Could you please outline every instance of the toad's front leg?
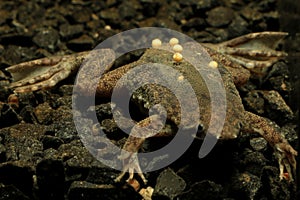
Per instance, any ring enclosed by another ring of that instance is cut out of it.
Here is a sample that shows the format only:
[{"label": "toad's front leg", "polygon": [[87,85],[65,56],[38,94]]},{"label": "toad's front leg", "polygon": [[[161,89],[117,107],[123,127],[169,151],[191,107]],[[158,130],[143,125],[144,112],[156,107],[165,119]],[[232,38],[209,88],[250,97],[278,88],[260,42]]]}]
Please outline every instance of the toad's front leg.
[{"label": "toad's front leg", "polygon": [[[114,52],[110,49],[100,49],[98,50],[88,51],[70,55],[60,56],[55,56],[47,58],[44,58],[26,62],[11,66],[6,69],[11,74],[13,81],[8,88],[14,89],[14,92],[19,93],[29,92],[38,90],[43,89],[51,88],[61,81],[65,79],[74,73],[78,71],[80,67],[84,60],[88,58],[88,56],[97,56],[103,58],[103,61],[114,57]],[[104,69],[107,71],[109,69]]]}]

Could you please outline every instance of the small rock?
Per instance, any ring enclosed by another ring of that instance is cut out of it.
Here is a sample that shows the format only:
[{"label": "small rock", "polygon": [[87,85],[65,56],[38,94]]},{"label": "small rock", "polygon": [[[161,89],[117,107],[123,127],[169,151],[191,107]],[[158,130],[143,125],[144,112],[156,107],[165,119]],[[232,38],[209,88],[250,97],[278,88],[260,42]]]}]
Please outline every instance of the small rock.
[{"label": "small rock", "polygon": [[[266,108],[269,118],[277,122],[285,122],[294,119],[294,115],[290,107],[288,106],[287,105],[284,100],[278,92],[274,90],[270,90],[272,91],[261,91],[261,93],[268,105]],[[278,123],[281,124],[283,123]]]},{"label": "small rock", "polygon": [[250,173],[259,177],[260,177],[262,172],[262,168],[268,163],[268,161],[261,152],[250,152],[246,153],[245,152],[245,156],[243,160],[242,159],[243,168],[246,171]]},{"label": "small rock", "polygon": [[216,0],[199,0],[194,2],[196,2],[196,9],[199,11],[205,11],[217,6],[220,4],[220,1]]},{"label": "small rock", "polygon": [[116,8],[112,7],[112,8],[104,10],[101,11],[99,17],[100,15],[100,18],[104,19],[107,23],[108,24],[112,25],[112,24],[116,25],[120,23],[122,18],[120,17],[119,12]]},{"label": "small rock", "polygon": [[259,193],[262,186],[262,184],[259,177],[256,176],[249,173],[239,173],[234,179],[232,185],[232,194],[235,198],[240,199],[250,200],[255,199],[259,196]]},{"label": "small rock", "polygon": [[258,138],[253,138],[250,140],[250,144],[252,148],[256,151],[259,151],[266,150],[267,146],[267,142],[264,138],[260,137]]},{"label": "small rock", "polygon": [[34,113],[37,119],[40,124],[48,125],[52,123],[53,110],[48,103],[44,103],[40,104],[35,108]]},{"label": "small rock", "polygon": [[148,17],[152,17],[156,15],[160,6],[160,2],[159,1],[151,0],[140,0],[142,8],[142,13],[143,11],[144,16]]},{"label": "small rock", "polygon": [[241,16],[237,15],[236,15],[228,27],[229,37],[230,38],[232,38],[240,36],[251,32],[248,28],[249,25],[247,21],[242,18]]},{"label": "small rock", "polygon": [[77,131],[76,133],[76,128],[72,122],[71,122],[66,121],[65,123],[62,119],[62,122],[55,122],[49,126],[47,128],[47,132],[51,135],[55,136],[63,140],[65,142],[63,143],[68,143],[73,140],[78,138]]},{"label": "small rock", "polygon": [[55,50],[56,47],[59,39],[59,35],[57,31],[55,29],[49,28],[51,29],[43,29],[38,32],[33,38],[33,42],[37,45],[42,48],[45,48],[49,50]]},{"label": "small rock", "polygon": [[206,24],[204,19],[200,18],[192,18],[190,19],[182,26],[182,30],[187,31],[188,31],[192,28],[193,28],[198,31],[199,31],[203,30]]},{"label": "small rock", "polygon": [[227,40],[229,38],[229,34],[227,29],[219,28],[209,27],[205,29],[207,31],[213,35],[215,36],[214,41],[218,42],[222,42]]},{"label": "small rock", "polygon": [[66,24],[62,24],[59,28],[59,33],[62,37],[64,39],[68,39],[66,40],[72,39],[79,36],[83,34],[84,26],[81,24],[72,25]]},{"label": "small rock", "polygon": [[[23,47],[19,47],[24,45],[27,46],[33,46],[32,42],[28,44],[28,40],[31,41],[31,38],[24,37],[22,38],[17,37],[15,38],[10,39],[16,42],[12,42],[9,44],[17,44],[15,45],[8,45],[2,55],[3,56],[3,60],[1,62],[6,64],[7,65],[11,65],[16,64],[30,60],[36,58],[35,51],[35,49],[33,48]],[[19,41],[26,41],[26,44],[21,44],[23,43]],[[20,45],[21,46],[16,46],[16,45]]]},{"label": "small rock", "polygon": [[90,8],[88,7],[90,6],[85,6],[83,7],[78,7],[74,9],[72,14],[69,15],[70,18],[72,22],[80,24],[83,24],[91,20],[91,16],[92,12]]},{"label": "small rock", "polygon": [[214,27],[219,27],[227,25],[233,20],[234,16],[234,12],[230,8],[224,7],[217,7],[207,12],[207,18],[206,20],[208,24]]},{"label": "small rock", "polygon": [[94,40],[90,37],[86,35],[82,35],[81,37],[71,40],[67,43],[67,47],[72,50],[77,52],[89,50],[93,47],[94,43]]},{"label": "small rock", "polygon": [[64,141],[59,138],[53,136],[47,135],[46,135],[42,137],[41,142],[42,140],[44,150],[49,148],[58,149],[60,145],[64,144],[63,143],[63,142]]},{"label": "small rock", "polygon": [[35,110],[32,106],[28,105],[29,106],[25,106],[20,112],[20,115],[24,121],[24,122],[28,123],[37,124],[38,122],[34,113],[35,111]]},{"label": "small rock", "polygon": [[245,108],[249,110],[250,111],[254,112],[259,115],[263,115],[265,111],[264,110],[265,103],[264,100],[259,94],[256,90],[252,90],[247,94],[246,95],[243,99]]},{"label": "small rock", "polygon": [[119,7],[119,14],[121,18],[121,19],[128,20],[129,20],[137,15],[136,8],[134,8],[138,5],[135,5],[139,2],[137,1],[130,2],[126,1],[123,1],[121,5]]},{"label": "small rock", "polygon": [[179,194],[185,189],[186,185],[185,181],[180,177],[172,170],[169,168],[161,172],[157,179],[156,184],[154,191],[154,196],[166,196],[172,199]]}]

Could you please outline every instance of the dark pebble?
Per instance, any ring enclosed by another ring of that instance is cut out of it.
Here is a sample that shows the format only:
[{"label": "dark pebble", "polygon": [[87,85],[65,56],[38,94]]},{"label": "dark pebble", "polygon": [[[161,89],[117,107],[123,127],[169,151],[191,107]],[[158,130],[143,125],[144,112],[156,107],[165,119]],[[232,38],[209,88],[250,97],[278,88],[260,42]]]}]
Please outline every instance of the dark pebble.
[{"label": "dark pebble", "polygon": [[81,37],[68,41],[67,46],[70,49],[74,51],[79,52],[89,50],[93,47],[94,43],[94,40],[90,37],[87,35],[82,35]]},{"label": "dark pebble", "polygon": [[52,123],[52,116],[54,111],[53,110],[48,103],[43,103],[41,104],[40,104],[35,108],[34,113],[38,122],[38,123],[46,125],[48,125]]},{"label": "dark pebble", "polygon": [[91,10],[88,6],[83,6],[85,7],[75,7],[70,15],[66,16],[69,20],[70,19],[69,21],[75,24],[83,24],[91,20],[92,11]]},{"label": "dark pebble", "polygon": [[60,145],[64,144],[63,143],[63,142],[64,141],[59,138],[52,136],[48,135],[44,135],[46,136],[43,136],[41,140],[43,144],[43,148],[44,150],[49,148],[58,149]]},{"label": "dark pebble", "polygon": [[206,20],[208,24],[214,27],[219,27],[227,25],[233,20],[234,16],[234,12],[230,8],[224,7],[217,7],[207,12],[207,16]]},{"label": "dark pebble", "polygon": [[227,29],[219,28],[211,27],[209,27],[205,29],[207,31],[213,35],[214,35],[214,41],[222,42],[227,40],[229,37],[229,33]]},{"label": "dark pebble", "polygon": [[104,19],[107,23],[107,25],[114,25],[119,26],[120,21],[121,23],[121,18],[117,9],[115,8],[112,8],[108,9],[100,11],[100,15],[99,15],[101,19]]},{"label": "dark pebble", "polygon": [[59,28],[59,32],[60,36],[64,39],[68,39],[66,40],[72,39],[79,36],[83,34],[84,26],[81,24],[72,25],[66,24],[62,24]]},{"label": "dark pebble", "polygon": [[34,124],[38,123],[35,115],[35,111],[33,107],[29,105],[21,109],[20,114],[20,115],[24,121],[24,122],[28,123],[32,123]]},{"label": "dark pebble", "polygon": [[228,28],[229,36],[229,38],[239,37],[238,36],[246,34],[251,32],[248,27],[249,26],[248,22],[241,17],[242,16],[236,15],[233,19]]},{"label": "dark pebble", "polygon": [[198,31],[199,31],[203,30],[206,24],[205,20],[201,18],[193,18],[189,19],[182,27],[182,30],[187,31],[188,31],[192,28]]},{"label": "dark pebble", "polygon": [[147,17],[152,17],[156,15],[160,6],[160,2],[159,1],[151,0],[140,0],[140,3],[142,7],[142,11],[144,16]]},{"label": "dark pebble", "polygon": [[[3,60],[1,62],[7,65],[11,65],[21,63],[19,62],[23,62],[36,58],[34,48],[23,47],[12,45],[8,45],[2,55],[3,56]],[[19,39],[15,39],[13,40],[20,41]],[[21,45],[23,44],[19,44],[17,45]],[[26,38],[25,40],[27,40]]]},{"label": "dark pebble", "polygon": [[172,170],[173,169],[168,168],[161,172],[156,181],[156,183],[153,196],[165,196],[171,198],[169,199],[174,199],[174,197],[180,194],[185,189],[186,185],[185,181]]},{"label": "dark pebble", "polygon": [[253,90],[249,92],[245,98],[243,98],[245,105],[246,108],[255,113],[266,117],[277,122],[280,125],[282,125],[288,121],[292,120],[294,117],[294,115],[292,111],[286,104],[278,92],[274,91],[269,91]]},{"label": "dark pebble", "polygon": [[33,38],[33,42],[38,46],[42,48],[44,48],[48,50],[53,51],[56,49],[58,41],[59,41],[59,34],[57,30],[50,28],[45,28],[47,29],[42,29],[38,31],[38,32]]},{"label": "dark pebble", "polygon": [[243,99],[245,108],[250,111],[257,113],[255,114],[263,115],[264,113],[264,104],[265,104],[264,100],[259,94],[256,90],[252,90],[254,91],[250,91]]},{"label": "dark pebble", "polygon": [[243,165],[243,169],[244,169],[248,172],[259,177],[260,177],[262,172],[262,168],[268,163],[268,161],[261,152],[249,152],[245,155],[244,159],[241,160]]},{"label": "dark pebble", "polygon": [[196,11],[200,11],[201,12],[206,11],[213,8],[214,7],[218,6],[218,4],[219,6],[221,1],[215,0],[201,0],[199,1],[193,1],[196,3],[194,7],[194,8]]},{"label": "dark pebble", "polygon": [[264,138],[260,137],[258,138],[253,138],[250,140],[250,144],[252,148],[256,151],[261,151],[266,149],[267,147],[267,142]]},{"label": "dark pebble", "polygon": [[249,200],[257,198],[257,197],[260,193],[260,190],[262,186],[262,184],[259,177],[249,173],[239,173],[234,179],[232,185],[232,196],[238,199],[242,199]]},{"label": "dark pebble", "polygon": [[126,1],[122,1],[124,2],[119,6],[119,14],[121,18],[121,19],[128,20],[129,20],[137,15],[135,6],[138,4],[130,2]]},{"label": "dark pebble", "polygon": [[51,135],[52,134],[57,137],[63,140],[65,144],[73,140],[78,138],[77,131],[76,133],[76,129],[73,124],[74,123],[66,122],[64,124],[63,120],[61,123],[55,122],[49,126],[47,128],[47,133]]}]

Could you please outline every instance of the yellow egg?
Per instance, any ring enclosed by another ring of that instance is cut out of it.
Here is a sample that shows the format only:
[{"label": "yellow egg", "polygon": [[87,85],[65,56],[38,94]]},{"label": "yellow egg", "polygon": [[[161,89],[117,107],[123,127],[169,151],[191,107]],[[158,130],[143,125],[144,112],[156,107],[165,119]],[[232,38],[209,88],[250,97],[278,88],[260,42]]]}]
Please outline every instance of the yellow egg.
[{"label": "yellow egg", "polygon": [[182,52],[183,48],[181,45],[177,44],[173,46],[173,51],[176,52],[180,52],[178,53]]},{"label": "yellow egg", "polygon": [[157,38],[153,40],[152,41],[152,46],[153,48],[157,48],[161,46],[162,44],[161,40]]},{"label": "yellow egg", "polygon": [[181,75],[177,77],[177,80],[180,82],[184,80],[184,76],[182,75]]},{"label": "yellow egg", "polygon": [[218,67],[218,63],[215,61],[210,61],[209,63],[209,67],[213,68],[217,68]]},{"label": "yellow egg", "polygon": [[173,60],[177,62],[181,62],[183,59],[183,58],[182,54],[177,52],[177,54],[176,52],[173,56]]},{"label": "yellow egg", "polygon": [[176,38],[171,38],[169,42],[170,45],[173,46],[177,44],[179,44],[179,40]]}]

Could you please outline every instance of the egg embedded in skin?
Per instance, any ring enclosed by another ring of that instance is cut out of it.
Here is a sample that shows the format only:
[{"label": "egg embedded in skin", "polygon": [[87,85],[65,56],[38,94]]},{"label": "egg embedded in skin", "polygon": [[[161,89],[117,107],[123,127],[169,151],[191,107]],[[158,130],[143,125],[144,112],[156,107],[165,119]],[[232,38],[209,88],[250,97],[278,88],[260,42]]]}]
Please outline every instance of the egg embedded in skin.
[{"label": "egg embedded in skin", "polygon": [[172,46],[177,45],[175,44],[179,44],[179,40],[176,38],[172,38],[169,40],[169,44]]},{"label": "egg embedded in skin", "polygon": [[152,46],[153,48],[157,48],[161,46],[162,44],[161,40],[157,38],[153,40],[152,41]]},{"label": "egg embedded in skin", "polygon": [[183,59],[183,58],[182,54],[177,52],[178,53],[174,53],[173,58],[173,60],[177,62],[181,62]]},{"label": "egg embedded in skin", "polygon": [[177,44],[173,46],[173,50],[174,52],[178,52],[179,53],[183,51],[183,47],[181,45]]}]

